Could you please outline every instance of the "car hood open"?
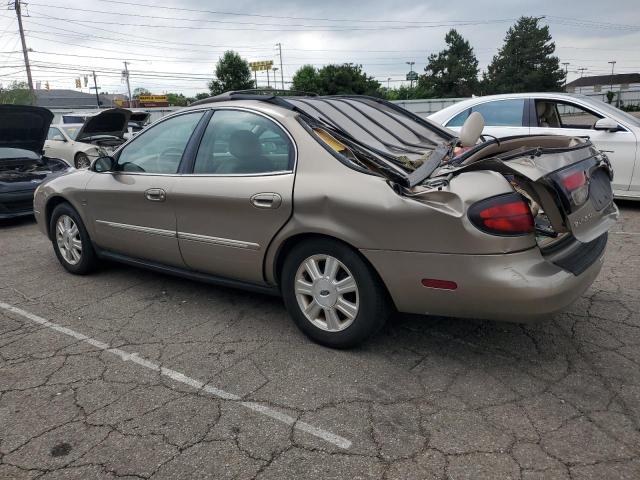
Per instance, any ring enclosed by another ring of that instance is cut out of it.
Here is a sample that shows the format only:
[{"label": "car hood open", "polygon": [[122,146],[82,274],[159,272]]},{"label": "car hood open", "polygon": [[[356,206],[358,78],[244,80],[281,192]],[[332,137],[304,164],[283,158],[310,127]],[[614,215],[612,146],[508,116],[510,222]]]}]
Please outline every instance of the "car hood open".
[{"label": "car hood open", "polygon": [[98,114],[87,119],[76,136],[75,141],[81,141],[86,140],[96,136],[108,135],[109,136],[122,137],[127,130],[129,120],[132,113],[129,109],[113,108],[101,112]]},{"label": "car hood open", "polygon": [[41,107],[17,105],[0,105],[0,147],[28,150],[38,155],[42,154],[44,143],[47,137],[48,130],[54,116],[50,110]]}]

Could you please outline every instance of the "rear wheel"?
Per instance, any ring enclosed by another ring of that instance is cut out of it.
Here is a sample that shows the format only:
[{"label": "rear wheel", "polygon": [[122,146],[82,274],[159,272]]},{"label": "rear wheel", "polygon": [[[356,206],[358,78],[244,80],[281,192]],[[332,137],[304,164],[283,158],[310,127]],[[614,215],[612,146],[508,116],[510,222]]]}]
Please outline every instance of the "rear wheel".
[{"label": "rear wheel", "polygon": [[76,169],[88,168],[90,165],[90,161],[88,156],[83,152],[79,152],[75,155],[74,160],[74,164]]},{"label": "rear wheel", "polygon": [[336,348],[349,348],[362,342],[381,328],[389,315],[389,304],[386,291],[372,268],[351,248],[337,241],[320,239],[306,242],[295,247],[289,254],[284,263],[282,274],[282,292],[286,307],[298,326],[307,336],[321,344]]},{"label": "rear wheel", "polygon": [[50,230],[52,233],[52,241],[54,250],[59,261],[66,270],[75,274],[86,274],[92,271],[95,267],[97,263],[97,258],[88,234],[80,217],[73,207],[67,203],[62,203],[55,208],[51,216],[50,223]]}]

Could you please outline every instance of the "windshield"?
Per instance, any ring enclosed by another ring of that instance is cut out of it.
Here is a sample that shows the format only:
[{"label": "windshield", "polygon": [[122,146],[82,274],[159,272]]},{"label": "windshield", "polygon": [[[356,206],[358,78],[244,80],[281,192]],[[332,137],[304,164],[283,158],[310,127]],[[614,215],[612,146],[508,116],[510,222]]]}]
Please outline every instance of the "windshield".
[{"label": "windshield", "polygon": [[79,126],[74,126],[72,127],[67,126],[61,127],[65,132],[70,139],[75,140],[78,133],[81,127]]},{"label": "windshield", "polygon": [[594,103],[596,107],[614,117],[617,117],[631,125],[636,127],[640,127],[640,119],[607,103],[597,99],[589,99]]}]

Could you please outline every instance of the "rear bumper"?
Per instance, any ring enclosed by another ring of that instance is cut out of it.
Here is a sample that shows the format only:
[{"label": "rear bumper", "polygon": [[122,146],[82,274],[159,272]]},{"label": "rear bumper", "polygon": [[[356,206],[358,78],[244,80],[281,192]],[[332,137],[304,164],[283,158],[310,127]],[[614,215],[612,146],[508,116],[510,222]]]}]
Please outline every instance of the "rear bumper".
[{"label": "rear bumper", "polygon": [[[575,275],[544,259],[538,247],[522,252],[497,255],[464,255],[366,250],[362,251],[379,273],[399,311],[408,313],[498,320],[516,322],[526,322],[544,319],[570,305],[594,282],[602,267],[603,252],[580,275]],[[426,288],[420,283],[424,278],[448,280],[457,283],[457,290],[448,290]]]},{"label": "rear bumper", "polygon": [[34,190],[26,190],[21,191],[0,193],[0,219],[6,219],[32,215],[33,213],[33,202]]}]

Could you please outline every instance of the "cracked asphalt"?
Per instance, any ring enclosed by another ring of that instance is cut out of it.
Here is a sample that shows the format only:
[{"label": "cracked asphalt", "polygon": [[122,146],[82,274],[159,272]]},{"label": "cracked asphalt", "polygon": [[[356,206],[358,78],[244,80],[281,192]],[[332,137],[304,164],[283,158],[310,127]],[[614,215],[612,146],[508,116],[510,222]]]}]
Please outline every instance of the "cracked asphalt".
[{"label": "cracked asphalt", "polygon": [[[544,322],[528,326],[469,320],[398,315],[376,338],[357,350],[333,351],[309,342],[290,321],[279,299],[205,285],[108,263],[95,274],[84,278],[67,274],[58,263],[49,244],[30,219],[0,224],[0,301],[34,317],[0,308],[0,479],[204,478],[219,479],[576,479],[639,479],[640,467],[640,204],[621,203],[621,220],[612,232],[602,273],[591,289],[566,311]],[[347,449],[299,427],[303,424],[351,441]],[[230,393],[228,399],[165,374],[167,368],[214,390]],[[271,416],[243,406],[242,402],[267,408]],[[138,361],[125,360],[134,352]]]}]

